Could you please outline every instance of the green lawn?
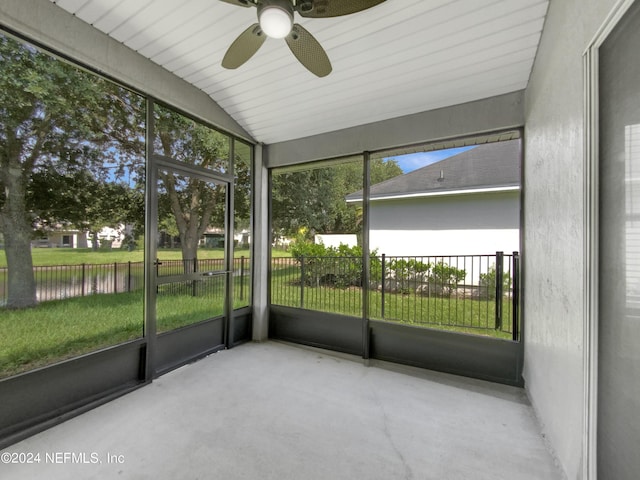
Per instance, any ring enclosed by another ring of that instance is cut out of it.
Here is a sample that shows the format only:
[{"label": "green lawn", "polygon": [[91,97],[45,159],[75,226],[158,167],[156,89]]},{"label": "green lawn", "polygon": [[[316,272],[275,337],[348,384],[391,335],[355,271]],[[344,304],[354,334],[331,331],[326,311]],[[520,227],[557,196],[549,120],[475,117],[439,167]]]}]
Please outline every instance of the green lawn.
[{"label": "green lawn", "polygon": [[[384,300],[384,316],[382,310],[382,295],[380,291],[370,290],[369,295],[369,318],[445,330],[507,339],[511,339],[511,300],[506,297],[503,301],[503,329],[495,330],[495,301],[464,298],[411,295],[386,293]],[[323,286],[301,288],[299,268],[295,265],[272,270],[271,299],[272,304],[357,316],[362,316],[362,289],[355,287],[345,289]]]},{"label": "green lawn", "polygon": [[[143,336],[143,291],[127,293],[92,295],[56,301],[44,302],[33,308],[22,310],[3,310],[0,319],[2,338],[0,345],[0,378],[9,376]],[[478,334],[509,339],[512,334],[493,329],[494,302],[464,299],[420,298],[388,294],[385,299],[386,312],[383,320],[458,332]],[[223,311],[221,285],[212,285],[208,292],[198,291],[195,297],[189,284],[180,289],[169,291],[160,290],[157,303],[158,331],[162,332],[178,328],[220,315]],[[303,308],[360,316],[362,309],[362,292],[359,288],[339,289],[320,287],[305,287]],[[274,304],[300,307],[300,286],[289,285],[272,291]],[[381,292],[370,292],[370,319],[381,319]],[[235,309],[248,303],[246,299],[233,301]]]},{"label": "green lawn", "polygon": [[[31,252],[34,266],[79,265],[84,264],[105,264],[133,262],[142,262],[144,258],[144,251],[140,249],[131,252],[119,249],[94,251],[90,249],[52,248],[33,248]],[[217,259],[224,258],[224,249],[202,249],[197,252],[200,259]],[[161,249],[158,254],[165,260],[180,260],[182,256],[180,249]],[[235,249],[233,258],[250,258],[251,253],[249,249]],[[282,250],[272,250],[273,258],[291,257],[290,253]],[[5,252],[0,248],[0,268],[7,266]]]},{"label": "green lawn", "polygon": [[[33,308],[22,310],[0,310],[0,378],[6,377],[143,336],[143,290],[128,293],[101,294],[44,302]],[[378,291],[369,291],[369,318],[439,329],[510,339],[511,300],[505,299],[503,306],[505,320],[503,331],[495,329],[495,302],[475,299],[431,297],[386,293],[384,315],[382,311],[382,294]],[[193,289],[193,283],[175,284],[160,287],[157,303],[157,327],[159,332],[175,329],[220,315],[223,311],[223,282],[217,277],[196,284],[197,290]],[[362,313],[362,289],[355,287],[341,289],[330,287],[300,287],[298,266],[294,262],[272,272],[271,294],[274,304],[338,313],[360,317]],[[142,262],[142,252],[73,250],[69,249],[34,249],[34,260],[41,265],[126,262]],[[247,305],[249,292],[248,277],[236,277],[234,308]],[[203,250],[200,258],[222,258],[222,250]],[[180,250],[163,251],[163,259],[181,259]],[[244,281],[244,300],[239,298],[239,281]],[[237,251],[238,256],[249,256],[249,251]],[[278,256],[287,256],[287,252],[273,252]]]},{"label": "green lawn", "polygon": [[[143,290],[135,292],[114,294],[101,294],[40,303],[37,307],[21,310],[1,310],[0,319],[0,378],[3,378],[143,336]],[[194,298],[190,289],[158,295],[157,305],[157,328],[159,333],[175,329],[221,315],[223,311],[223,299],[220,288],[204,292],[200,291]],[[236,298],[234,308],[247,305],[246,295],[244,300]]]},{"label": "green lawn", "polygon": [[21,310],[3,310],[0,316],[0,329],[2,333],[2,341],[0,345],[0,378],[12,375],[139,337],[143,336],[143,291],[113,295],[94,295],[57,301],[44,302],[33,308]]},{"label": "green lawn", "polygon": [[[495,301],[449,298],[408,296],[399,294],[385,294],[385,314],[382,316],[382,294],[376,290],[369,293],[370,304],[369,318],[374,319],[439,329],[507,339],[511,339],[513,335],[509,332],[511,320],[504,320],[504,330],[495,330]],[[276,291],[272,290],[272,304],[343,314],[360,317],[362,313],[362,291],[356,288],[342,289],[327,287],[304,287],[304,302],[300,301],[300,286],[284,287]],[[510,312],[510,301],[505,299],[502,310],[506,313]]]},{"label": "green lawn", "polygon": [[[118,249],[93,251],[89,249],[54,248],[33,248],[31,252],[34,266],[70,265],[91,264],[105,264],[133,262],[141,262],[145,259],[143,250],[135,250],[131,252]],[[197,252],[200,259],[215,259],[224,258],[224,251],[220,249],[202,249]],[[182,256],[180,249],[162,249],[159,254],[164,260],[180,260]],[[243,257],[250,258],[250,249],[239,249],[234,251],[234,258]],[[6,267],[6,259],[4,250],[0,250],[0,267]]]}]

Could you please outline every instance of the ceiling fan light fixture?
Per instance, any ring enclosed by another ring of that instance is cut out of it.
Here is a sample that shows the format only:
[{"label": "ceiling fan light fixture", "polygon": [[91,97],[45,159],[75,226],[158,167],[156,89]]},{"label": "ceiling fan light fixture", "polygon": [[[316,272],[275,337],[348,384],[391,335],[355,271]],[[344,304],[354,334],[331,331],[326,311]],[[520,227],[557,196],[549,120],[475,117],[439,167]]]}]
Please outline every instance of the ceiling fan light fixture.
[{"label": "ceiling fan light fixture", "polygon": [[279,39],[284,38],[290,33],[293,26],[293,13],[277,4],[269,4],[261,8],[258,15],[260,27],[265,34],[270,37]]},{"label": "ceiling fan light fixture", "polygon": [[241,7],[256,7],[258,20],[239,35],[228,48],[221,63],[222,67],[229,69],[235,69],[247,62],[258,50],[268,38],[284,39],[290,50],[299,62],[309,71],[318,77],[323,77],[331,73],[332,67],[326,52],[316,38],[301,25],[294,22],[294,12],[305,18],[327,18],[348,15],[368,9],[386,1],[385,0],[219,0],[223,2]]}]

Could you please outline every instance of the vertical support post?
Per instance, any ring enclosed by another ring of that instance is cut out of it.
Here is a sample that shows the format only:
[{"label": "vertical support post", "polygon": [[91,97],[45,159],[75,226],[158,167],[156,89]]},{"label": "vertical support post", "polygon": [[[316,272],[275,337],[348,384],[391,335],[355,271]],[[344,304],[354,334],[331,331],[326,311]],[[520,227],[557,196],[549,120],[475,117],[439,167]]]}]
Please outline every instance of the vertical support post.
[{"label": "vertical support post", "polygon": [[385,317],[385,290],[386,268],[386,254],[383,253],[381,259],[381,318],[384,319]]},{"label": "vertical support post", "polygon": [[370,357],[370,352],[372,332],[370,325],[370,316],[369,312],[370,304],[371,272],[370,241],[369,229],[370,207],[369,199],[371,178],[370,171],[370,152],[366,151],[363,154],[363,201],[362,205],[363,209],[362,233],[363,271],[363,278],[364,278],[362,294],[362,330],[363,352],[363,359],[367,361]]},{"label": "vertical support post", "polygon": [[272,233],[270,227],[270,211],[271,199],[269,194],[272,183],[271,176],[266,166],[268,151],[264,145],[258,144],[253,149],[252,162],[253,166],[252,175],[252,189],[254,193],[254,199],[252,203],[252,221],[254,238],[252,239],[251,268],[252,275],[250,276],[251,286],[250,294],[252,298],[252,340],[257,341],[265,341],[269,335],[269,313],[273,275],[271,262],[272,258],[271,246],[272,242]]},{"label": "vertical support post", "polygon": [[518,341],[519,337],[519,313],[520,303],[519,299],[520,293],[520,260],[518,251],[513,251],[512,280],[512,341]]},{"label": "vertical support post", "polygon": [[224,240],[225,256],[224,269],[226,272],[225,276],[224,331],[224,343],[226,348],[232,348],[235,343],[235,324],[234,301],[235,296],[234,289],[233,275],[234,259],[234,239],[235,235],[234,231],[235,205],[235,179],[236,143],[234,138],[230,143],[228,155],[229,165],[229,174],[232,180],[228,182],[225,189],[226,193],[225,233]]},{"label": "vertical support post", "polygon": [[305,258],[303,254],[300,261],[301,263],[301,275],[300,282],[301,286],[300,295],[300,308],[304,308],[304,297],[305,275]]},{"label": "vertical support post", "polygon": [[504,256],[503,252],[499,251],[496,254],[496,274],[495,297],[495,330],[502,330],[502,308],[503,286],[503,275],[504,269],[503,264]]},{"label": "vertical support post", "polygon": [[158,191],[158,167],[153,157],[155,133],[154,99],[148,97],[146,107],[145,157],[147,168],[145,180],[144,261],[143,265],[144,273],[144,307],[143,311],[144,323],[143,335],[147,345],[141,353],[140,378],[147,382],[151,381],[156,372],[157,338],[156,300],[158,293],[158,276],[161,263],[157,256],[158,238],[158,208],[157,203]]},{"label": "vertical support post", "polygon": [[117,293],[117,262],[114,262],[114,278],[113,283],[114,289],[114,293]]},{"label": "vertical support post", "polygon": [[128,265],[127,282],[127,292],[130,292],[131,290],[131,261],[128,261]]}]

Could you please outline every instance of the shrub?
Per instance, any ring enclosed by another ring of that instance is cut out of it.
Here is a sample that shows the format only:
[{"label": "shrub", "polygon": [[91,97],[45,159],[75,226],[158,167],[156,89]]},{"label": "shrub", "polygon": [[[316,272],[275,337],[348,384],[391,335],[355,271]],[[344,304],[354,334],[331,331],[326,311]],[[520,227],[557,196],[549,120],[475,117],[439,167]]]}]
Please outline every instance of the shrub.
[{"label": "shrub", "polygon": [[311,242],[305,241],[293,241],[290,246],[290,251],[293,257],[299,260],[303,257],[309,258],[310,257],[323,257],[329,255],[329,249],[322,244],[316,244]]},{"label": "shrub", "polygon": [[459,283],[463,281],[466,276],[466,272],[464,269],[460,269],[448,265],[443,262],[440,262],[432,268],[429,280],[430,288],[432,284],[436,294],[446,296],[450,296],[453,291],[457,288]]},{"label": "shrub", "polygon": [[[495,265],[492,265],[487,273],[483,274],[480,274],[480,298],[491,298],[495,296],[497,280],[497,275]],[[503,292],[509,292],[511,288],[511,276],[507,273],[503,273],[502,283],[503,287]]]},{"label": "shrub", "polygon": [[421,262],[415,259],[406,260],[402,259],[392,259],[389,263],[388,270],[386,271],[385,286],[385,290],[406,294],[410,293],[422,285],[428,277],[432,264]]},{"label": "shrub", "polygon": [[[362,250],[360,246],[350,247],[341,243],[338,247],[327,247],[322,244],[316,244],[300,236],[291,244],[290,251],[304,269],[304,284],[312,286],[332,286],[338,288],[347,288],[351,286],[362,286],[363,277]],[[376,251],[370,253],[372,270],[376,269],[378,277],[380,268],[376,266]]]}]

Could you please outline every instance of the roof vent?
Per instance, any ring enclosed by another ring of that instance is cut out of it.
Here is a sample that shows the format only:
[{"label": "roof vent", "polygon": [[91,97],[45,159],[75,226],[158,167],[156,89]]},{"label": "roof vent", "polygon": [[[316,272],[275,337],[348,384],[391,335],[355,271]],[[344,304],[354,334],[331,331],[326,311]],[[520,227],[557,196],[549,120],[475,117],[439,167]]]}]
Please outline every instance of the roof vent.
[{"label": "roof vent", "polygon": [[436,180],[440,182],[444,181],[445,177],[444,176],[444,171],[442,170],[440,170],[440,177]]}]

